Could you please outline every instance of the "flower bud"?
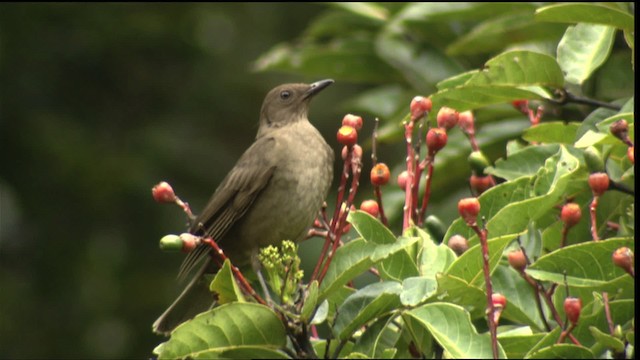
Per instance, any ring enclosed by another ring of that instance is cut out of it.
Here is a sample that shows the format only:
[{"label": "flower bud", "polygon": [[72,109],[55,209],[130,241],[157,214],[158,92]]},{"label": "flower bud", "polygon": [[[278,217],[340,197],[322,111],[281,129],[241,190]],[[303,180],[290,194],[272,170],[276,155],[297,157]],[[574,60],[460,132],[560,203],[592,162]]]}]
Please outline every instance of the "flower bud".
[{"label": "flower bud", "polygon": [[632,250],[627,247],[621,247],[614,251],[612,258],[613,263],[624,270],[630,275],[635,276],[634,269],[634,254]]},{"label": "flower bud", "polygon": [[564,309],[568,319],[572,324],[577,324],[580,316],[582,304],[581,299],[573,297],[567,297],[564,302]]},{"label": "flower bud", "polygon": [[459,213],[468,225],[472,226],[476,225],[477,217],[479,213],[480,209],[480,204],[477,198],[473,197],[469,198],[465,198],[458,201],[458,209]]},{"label": "flower bud", "polygon": [[370,200],[364,200],[361,204],[359,209],[377,218],[379,214],[379,206],[377,202],[377,201],[369,199]]},{"label": "flower bud", "polygon": [[579,222],[581,218],[581,210],[578,204],[574,203],[566,203],[562,208],[560,217],[565,224],[568,228],[575,226]]},{"label": "flower bud", "polygon": [[459,113],[455,110],[451,108],[447,107],[441,107],[438,112],[437,117],[437,121],[438,127],[443,128],[449,130],[456,126],[458,122],[459,118]]},{"label": "flower bud", "polygon": [[465,251],[467,251],[469,247],[468,240],[464,237],[458,234],[451,236],[448,241],[447,244],[458,256],[462,255]]},{"label": "flower bud", "polygon": [[610,182],[609,178],[607,174],[603,172],[596,172],[598,173],[593,173],[589,176],[588,183],[592,190],[594,196],[601,196],[609,188]]},{"label": "flower bud", "polygon": [[350,126],[357,130],[358,131],[362,128],[363,124],[363,120],[361,116],[359,116],[351,114],[346,114],[348,115],[345,115],[342,121],[342,125],[345,126]]},{"label": "flower bud", "polygon": [[175,194],[172,188],[168,183],[163,181],[159,183],[152,188],[152,195],[155,201],[159,203],[174,203],[177,199]]},{"label": "flower bud", "polygon": [[350,126],[342,126],[337,133],[337,139],[340,144],[347,146],[352,146],[356,143],[358,138],[356,129]]},{"label": "flower bud", "polygon": [[462,131],[468,135],[476,134],[475,133],[475,122],[473,112],[469,110],[459,113],[458,124]]},{"label": "flower bud", "polygon": [[410,105],[411,121],[414,122],[420,118],[426,115],[432,108],[432,102],[430,98],[426,98],[422,96],[415,96],[412,100]]},{"label": "flower bud", "polygon": [[370,175],[371,183],[375,186],[381,186],[387,184],[389,180],[390,176],[390,171],[387,165],[383,163],[377,163],[372,169]]},{"label": "flower bud", "polygon": [[406,188],[409,178],[408,172],[405,170],[398,175],[397,180],[398,185],[404,192],[406,189]]},{"label": "flower bud", "polygon": [[520,249],[512,251],[508,254],[508,261],[511,267],[520,272],[524,271],[527,265],[527,261],[524,252]]},{"label": "flower bud", "polygon": [[430,155],[435,155],[439,151],[446,145],[447,141],[447,136],[446,131],[442,128],[433,128],[428,131],[426,138],[426,142],[428,149]]}]

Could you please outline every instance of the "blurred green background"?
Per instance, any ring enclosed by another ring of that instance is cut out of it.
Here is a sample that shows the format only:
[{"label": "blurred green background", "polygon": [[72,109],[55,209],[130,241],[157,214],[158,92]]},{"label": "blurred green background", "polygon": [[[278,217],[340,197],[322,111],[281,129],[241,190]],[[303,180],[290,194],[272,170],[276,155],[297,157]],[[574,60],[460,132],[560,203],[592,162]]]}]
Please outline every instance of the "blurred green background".
[{"label": "blurred green background", "polygon": [[[0,4],[0,358],[81,358],[148,357],[162,338],[151,333],[151,324],[180,291],[174,280],[183,255],[160,253],[157,242],[164,233],[181,233],[187,220],[178,208],[158,205],[151,198],[150,188],[161,179],[171,183],[182,198],[190,202],[196,212],[201,209],[217,185],[256,135],[259,109],[266,91],[283,82],[311,82],[320,79],[251,72],[251,62],[278,42],[294,40],[324,4]],[[314,100],[311,115],[331,145],[337,147],[334,133],[342,116],[335,104],[354,87],[338,83]]]},{"label": "blurred green background", "polygon": [[[256,135],[259,108],[267,91],[278,84],[334,78],[337,82],[312,101],[310,117],[339,155],[335,134],[345,113],[350,112],[366,116],[359,140],[365,150],[363,175],[356,203],[372,195],[369,185],[369,140],[375,115],[381,118],[378,158],[390,165],[393,180],[404,166],[405,148],[400,123],[413,96],[434,94],[440,81],[480,67],[491,58],[505,50],[529,50],[553,56],[568,25],[535,21],[534,13],[543,3],[442,3],[202,4],[0,4],[0,358],[147,358],[162,338],[151,333],[151,324],[181,291],[174,278],[184,255],[160,253],[157,242],[163,234],[183,232],[187,220],[177,207],[158,205],[151,199],[151,186],[166,179],[197,214],[221,180]],[[470,147],[461,131],[455,130],[436,160],[429,214],[438,214],[445,227],[456,217],[456,200],[470,195],[468,187]],[[575,92],[606,101],[634,96],[634,77],[630,64],[631,52],[621,32],[617,33],[608,61]],[[518,138],[529,121],[508,103],[487,105],[475,110],[479,147],[492,162],[504,155],[506,141]],[[545,102],[545,120],[580,121],[594,109],[588,106],[557,107]],[[404,195],[395,185],[384,189],[385,210],[396,233],[400,233],[399,219]],[[313,240],[301,244],[303,266],[309,273],[323,241]],[[606,4],[633,14],[633,3]],[[342,166],[336,161],[336,178]]]}]

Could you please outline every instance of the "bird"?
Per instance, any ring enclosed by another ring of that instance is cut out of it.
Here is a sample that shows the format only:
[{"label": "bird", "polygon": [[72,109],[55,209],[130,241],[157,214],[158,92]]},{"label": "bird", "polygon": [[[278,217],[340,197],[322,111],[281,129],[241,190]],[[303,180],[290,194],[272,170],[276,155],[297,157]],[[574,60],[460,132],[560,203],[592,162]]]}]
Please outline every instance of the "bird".
[{"label": "bird", "polygon": [[[309,105],[312,98],[333,83],[332,78],[308,84],[298,83],[279,85],[267,93],[261,107],[257,135],[252,145],[246,150],[216,189],[204,209],[191,224],[189,232],[194,235],[211,238],[218,243],[233,265],[244,268],[250,265],[257,271],[260,267],[257,257],[260,248],[278,244],[284,240],[300,241],[305,238],[323,204],[333,180],[334,151],[308,119]],[[216,272],[216,267],[210,255],[212,250],[207,244],[201,244],[186,256],[181,266],[178,278],[193,276],[180,295],[152,325],[153,332],[168,336],[178,325],[215,306],[214,296],[209,290],[205,275]]]}]

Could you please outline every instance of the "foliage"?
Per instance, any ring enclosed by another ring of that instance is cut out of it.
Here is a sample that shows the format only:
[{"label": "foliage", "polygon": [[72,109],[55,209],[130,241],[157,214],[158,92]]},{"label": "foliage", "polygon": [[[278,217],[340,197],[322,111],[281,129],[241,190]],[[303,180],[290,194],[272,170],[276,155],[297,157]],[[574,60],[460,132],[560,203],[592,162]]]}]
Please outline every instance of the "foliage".
[{"label": "foliage", "polygon": [[[314,20],[295,44],[284,43],[277,45],[254,62],[258,71],[281,71],[381,85],[346,102],[351,112],[359,111],[381,117],[380,142],[402,142],[401,122],[407,120],[411,94],[430,95],[434,105],[428,120],[435,127],[435,116],[441,106],[476,112],[480,148],[496,161],[484,171],[498,180],[498,184],[479,196],[482,225],[488,232],[488,256],[484,259],[480,236],[460,217],[450,221],[443,240],[429,229],[412,226],[398,234],[365,212],[351,211],[348,218],[358,236],[338,249],[322,282],[313,284],[292,304],[270,307],[234,302],[214,309],[177,328],[168,341],[156,349],[160,357],[238,356],[265,357],[308,356],[362,358],[448,357],[459,358],[492,357],[492,341],[486,326],[486,286],[482,267],[488,263],[494,290],[508,299],[498,326],[498,357],[507,358],[634,356],[634,279],[612,263],[611,254],[622,246],[634,249],[634,178],[634,166],[627,156],[627,145],[609,132],[609,125],[623,118],[629,123],[629,138],[634,139],[633,86],[633,5],[628,3],[539,5],[535,3],[425,3],[385,4],[337,4]],[[454,203],[466,195],[460,183],[472,172],[462,163],[469,152],[460,134],[452,134],[435,167],[433,189],[450,195],[444,200]],[[607,173],[616,186],[598,200],[594,237],[588,214],[592,196],[587,180],[592,169],[586,153],[595,149],[602,157]],[[525,99],[544,107],[545,121],[530,127],[510,103]],[[565,233],[557,208],[570,200],[580,205],[583,215],[580,222]],[[563,299],[569,294],[582,300],[582,314],[578,323],[564,329]],[[508,265],[506,254],[519,246],[525,250],[530,262],[522,275]],[[385,189],[385,210],[397,219],[401,214],[401,190]],[[344,287],[372,267],[381,279],[352,291]],[[468,239],[470,248],[459,257],[446,246],[447,239],[458,233]],[[214,321],[222,335],[199,329]],[[232,325],[220,318],[232,310],[238,314]],[[320,334],[312,339],[306,331],[312,323]],[[404,157],[397,157],[396,169],[404,168]],[[575,339],[563,341],[570,331]],[[310,307],[316,308],[310,321]]]}]

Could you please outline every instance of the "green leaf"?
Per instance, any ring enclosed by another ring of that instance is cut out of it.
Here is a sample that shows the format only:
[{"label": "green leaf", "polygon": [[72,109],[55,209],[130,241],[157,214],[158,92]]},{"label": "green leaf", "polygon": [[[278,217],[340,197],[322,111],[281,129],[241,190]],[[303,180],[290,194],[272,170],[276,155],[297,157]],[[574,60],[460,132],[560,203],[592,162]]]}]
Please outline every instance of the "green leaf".
[{"label": "green leaf", "polygon": [[551,346],[555,344],[559,338],[560,334],[564,330],[559,326],[543,335],[542,339],[533,346],[529,348],[527,354],[523,357],[526,359],[532,354],[543,348]]},{"label": "green leaf", "polygon": [[349,2],[334,2],[329,5],[341,8],[350,12],[357,15],[381,22],[387,21],[388,16],[388,12],[385,8],[380,6],[373,3]]},{"label": "green leaf", "polygon": [[231,268],[230,261],[227,259],[220,270],[216,274],[210,285],[210,290],[218,295],[218,299],[217,300],[218,304],[224,304],[236,301],[244,302],[245,301],[244,297],[235,280]]},{"label": "green leaf", "polygon": [[396,253],[404,250],[417,242],[419,238],[402,238],[391,244],[380,245],[360,239],[353,240],[338,249],[320,286],[320,293],[318,301],[322,301],[333,292],[376,263],[387,258]]},{"label": "green leaf", "polygon": [[400,300],[403,306],[415,306],[419,304],[435,293],[437,289],[437,283],[434,277],[426,277],[422,276],[420,277],[412,277],[404,279],[402,286],[402,291],[400,295]]},{"label": "green leaf", "polygon": [[540,333],[523,335],[503,335],[499,333],[498,336],[499,341],[503,348],[508,358],[513,359],[524,358],[527,352],[530,349],[544,337],[544,334]]},{"label": "green leaf", "polygon": [[555,144],[547,144],[539,146],[529,146],[515,153],[511,154],[506,158],[498,159],[495,163],[494,167],[489,167],[485,169],[485,173],[500,177],[509,180],[514,180],[526,176],[534,176],[544,164],[547,159],[555,154],[559,152],[559,145]]},{"label": "green leaf", "polygon": [[250,303],[239,303],[235,302],[220,306],[197,316],[192,320],[182,324],[173,331],[170,339],[160,347],[159,359],[172,358],[184,358],[188,357],[197,358],[214,358],[225,357],[229,354],[248,354],[244,351],[251,351],[251,357],[262,357],[275,356],[278,349],[284,348],[286,344],[286,336],[284,326],[276,314],[266,306]]},{"label": "green leaf", "polygon": [[[470,319],[469,315],[463,308],[456,305],[445,303],[434,303],[424,305],[420,307],[404,313],[402,317],[409,316],[416,320],[431,333],[438,343],[454,358],[492,358],[492,352],[490,335],[488,333],[478,334]],[[499,358],[506,358],[506,354],[499,344]]]},{"label": "green leaf", "polygon": [[306,294],[303,306],[300,313],[300,316],[303,321],[308,322],[311,318],[315,310],[318,300],[318,281],[314,279],[308,286],[306,290]]},{"label": "green leaf", "polygon": [[544,54],[528,51],[510,51],[501,54],[487,61],[484,69],[471,77],[465,85],[505,85],[517,87],[530,86],[549,86],[558,88],[564,86],[564,79],[561,68],[553,57]]},{"label": "green leaf", "polygon": [[451,55],[464,55],[494,52],[503,49],[513,43],[521,43],[531,41],[558,39],[564,29],[562,26],[552,26],[535,22],[533,16],[533,12],[519,12],[495,16],[477,25],[468,33],[459,38],[447,47],[447,53]]},{"label": "green leaf", "polygon": [[399,283],[389,281],[387,282],[373,283],[357,291],[346,299],[344,303],[338,308],[337,314],[332,331],[336,337],[342,340],[347,340],[352,336],[353,332],[365,325],[372,320],[385,314],[395,309],[400,306],[400,300],[399,296],[403,286]]},{"label": "green leaf", "polygon": [[416,228],[418,235],[422,240],[422,246],[418,255],[420,272],[423,277],[434,279],[437,273],[446,271],[451,264],[455,261],[456,257],[455,253],[444,243],[436,245],[427,232],[420,228]]},{"label": "green leaf", "polygon": [[576,359],[595,359],[594,354],[588,349],[584,347],[571,344],[556,344],[551,346],[543,348],[535,352],[528,355],[527,359],[569,359],[567,358]]},{"label": "green leaf", "polygon": [[477,319],[485,316],[485,310],[487,305],[486,300],[486,295],[484,291],[478,287],[469,284],[464,280],[460,278],[445,274],[437,274],[437,280],[438,284],[437,293],[431,297],[430,301],[439,301],[456,304],[463,307],[470,315],[472,319]]},{"label": "green leaf", "polygon": [[[365,212],[358,210],[349,213],[347,219],[352,224],[356,230],[365,240],[378,244],[390,244],[396,242],[396,238],[390,230],[386,227],[377,219]],[[401,251],[384,260],[377,266],[383,279],[388,280],[402,281],[402,279],[412,276],[419,276],[418,268],[413,259],[407,251]]]},{"label": "green leaf", "polygon": [[623,270],[614,265],[611,259],[613,252],[619,248],[625,246],[633,249],[634,243],[632,238],[619,238],[593,242],[594,241],[568,246],[541,257],[526,269],[527,274],[538,280],[564,283],[565,272],[568,284],[573,287],[599,287],[626,274]]},{"label": "green leaf", "polygon": [[[576,123],[552,122],[547,122],[531,127],[525,130],[523,137],[526,141],[533,142],[553,144],[554,143],[573,144],[578,129],[580,125]],[[528,147],[532,149],[536,147]]]},{"label": "green leaf", "polygon": [[617,28],[630,30],[634,30],[634,17],[630,14],[608,6],[590,3],[568,3],[564,4],[559,4],[551,5],[540,8],[536,11],[535,17],[536,21],[556,22],[565,23],[592,23],[612,26]]},{"label": "green leaf", "polygon": [[359,338],[354,346],[353,351],[358,351],[365,354],[371,358],[384,358],[384,351],[394,348],[394,347],[400,335],[400,331],[394,323],[395,316],[387,316],[379,319],[369,326]]},{"label": "green leaf", "polygon": [[544,326],[535,299],[535,293],[532,287],[514,270],[510,267],[498,266],[492,276],[492,284],[494,293],[500,293],[504,295],[508,301],[508,305],[503,311],[501,318],[507,319],[516,323],[528,325],[539,331],[545,331]]},{"label": "green leaf", "polygon": [[460,86],[464,85],[469,79],[479,72],[479,70],[472,70],[470,71],[464,72],[443,80],[437,83],[436,86],[439,91]]},{"label": "green leaf", "polygon": [[[484,285],[483,258],[480,243],[472,247],[462,254],[449,268],[446,272],[447,275],[461,278],[470,284],[479,287]],[[498,264],[507,245],[517,237],[517,235],[507,235],[501,237],[489,238],[488,242],[489,256],[489,262],[490,270],[493,271]]]},{"label": "green leaf", "polygon": [[602,344],[608,349],[612,350],[613,352],[620,353],[624,352],[625,345],[621,340],[609,334],[603,332],[594,326],[589,326],[589,330],[598,343]]},{"label": "green leaf", "polygon": [[563,71],[565,72],[567,81],[576,84],[581,84],[590,77],[592,73],[604,63],[610,54],[612,47],[615,33],[615,29],[609,26],[580,23],[575,26],[568,27],[564,36],[558,45],[558,61]]},{"label": "green leaf", "polygon": [[[597,341],[592,334],[590,328],[595,327],[603,331],[608,331],[608,324],[602,300],[600,294],[596,293],[596,299],[589,304],[583,305],[583,309],[577,326],[572,333],[584,346],[592,347]],[[609,302],[610,311],[612,318],[613,324],[626,324],[634,320],[635,314],[635,299],[629,299],[625,300],[614,300]],[[561,305],[558,309],[561,316],[565,316]]]},{"label": "green leaf", "polygon": [[513,86],[497,85],[464,85],[457,87],[444,89],[431,96],[434,110],[443,106],[452,107],[459,111],[474,110],[490,105],[507,103],[521,99],[543,99],[537,92]]}]

